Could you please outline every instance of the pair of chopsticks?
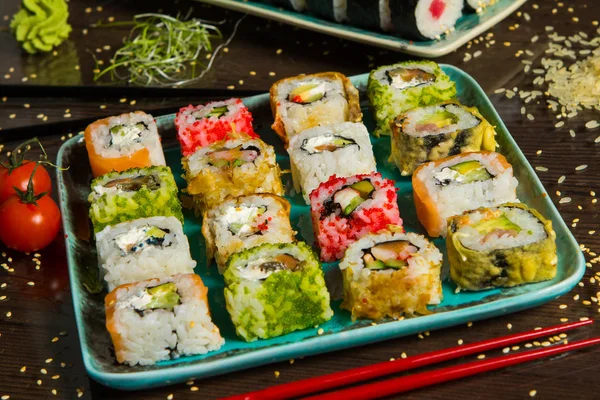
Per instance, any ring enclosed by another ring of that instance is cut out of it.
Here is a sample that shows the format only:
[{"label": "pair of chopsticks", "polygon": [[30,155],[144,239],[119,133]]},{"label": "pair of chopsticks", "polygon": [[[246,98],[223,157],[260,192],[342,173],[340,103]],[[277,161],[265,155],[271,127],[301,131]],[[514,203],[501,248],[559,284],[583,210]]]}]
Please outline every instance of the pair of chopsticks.
[{"label": "pair of chopsticks", "polygon": [[[283,399],[299,397],[321,392],[404,371],[515,344],[521,342],[552,335],[591,324],[593,320],[584,320],[501,337],[431,352],[420,355],[375,364],[271,387],[266,389],[230,397],[225,400]],[[600,343],[600,336],[571,343],[511,354],[413,374],[316,395],[307,398],[312,400],[347,399],[370,399],[392,395],[469,376],[566,352],[580,349]]]}]

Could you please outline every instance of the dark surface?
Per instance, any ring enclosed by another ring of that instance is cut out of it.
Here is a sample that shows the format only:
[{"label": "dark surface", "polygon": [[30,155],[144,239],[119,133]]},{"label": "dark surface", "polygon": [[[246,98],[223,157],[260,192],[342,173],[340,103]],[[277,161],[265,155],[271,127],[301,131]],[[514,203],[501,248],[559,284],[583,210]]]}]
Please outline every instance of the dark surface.
[{"label": "dark surface", "polygon": [[[36,269],[35,257],[0,248],[0,297],[0,324],[0,397],[7,394],[12,399],[77,398],[77,390],[83,390],[83,398],[106,399],[153,399],[212,398],[263,388],[273,385],[399,357],[404,351],[408,356],[455,345],[461,339],[466,343],[506,334],[530,329],[598,315],[597,293],[600,271],[595,259],[600,246],[599,208],[589,191],[600,192],[600,144],[593,144],[600,131],[585,129],[585,121],[600,118],[599,112],[584,111],[560,128],[553,127],[558,120],[542,98],[525,105],[536,120],[530,121],[521,114],[522,100],[493,93],[499,88],[533,89],[534,73],[524,73],[522,59],[533,60],[532,70],[538,66],[549,43],[544,26],[553,26],[561,36],[583,31],[592,38],[598,35],[592,21],[600,19],[600,4],[589,0],[572,3],[549,1],[529,1],[520,11],[532,16],[529,23],[522,14],[515,13],[468,46],[438,60],[463,68],[479,81],[532,165],[548,167],[548,171],[538,173],[548,192],[584,249],[589,267],[583,281],[566,296],[532,310],[421,335],[396,339],[373,345],[276,364],[196,382],[140,392],[117,392],[99,385],[86,377],[81,358],[69,290],[64,248],[61,237],[40,253],[41,267]],[[341,40],[248,16],[242,23],[227,52],[220,53],[209,73],[194,86],[203,88],[265,90],[277,79],[305,72],[335,70],[351,75],[367,72],[372,67],[408,58],[402,55]],[[117,21],[131,18],[132,14],[166,8],[187,11],[192,2],[71,0],[70,6],[73,31],[69,42],[59,49],[59,55],[24,56],[8,30],[9,17],[20,7],[17,0],[0,1],[0,73],[0,84],[23,85],[91,85],[94,65],[89,51],[108,59],[128,29],[91,29],[88,24],[113,16]],[[70,120],[111,115],[130,110],[172,109],[208,99],[205,94],[180,96],[177,92],[158,97],[129,96],[127,88],[113,95],[102,93],[99,98],[89,95],[90,88],[82,89],[81,98],[71,90],[65,98],[60,87],[28,98],[26,90],[14,92],[0,103],[0,151],[2,159],[20,140],[7,140],[12,128],[23,128],[15,133],[24,138],[44,132],[35,126],[57,122],[55,133],[41,140],[53,159],[63,139],[84,128],[85,124],[62,125]],[[592,399],[600,397],[600,390],[597,386],[599,347],[576,353],[514,367],[414,392],[403,398],[436,399],[528,398],[532,389],[537,391],[536,399]],[[240,14],[194,4],[197,16],[214,20],[228,19],[223,31],[227,37]],[[600,327],[595,326],[570,333],[568,339],[572,341],[600,334]],[[478,57],[464,63],[465,52],[472,55],[479,50],[483,53]],[[569,196],[572,202],[558,205],[559,198]],[[589,166],[583,171],[574,170],[581,163]],[[559,185],[556,180],[564,174],[567,179]],[[111,51],[95,52],[110,44]],[[499,351],[487,353],[488,357],[503,354]],[[539,34],[537,43],[529,40]],[[0,86],[0,97],[7,96]],[[569,136],[569,128],[577,134]]]}]

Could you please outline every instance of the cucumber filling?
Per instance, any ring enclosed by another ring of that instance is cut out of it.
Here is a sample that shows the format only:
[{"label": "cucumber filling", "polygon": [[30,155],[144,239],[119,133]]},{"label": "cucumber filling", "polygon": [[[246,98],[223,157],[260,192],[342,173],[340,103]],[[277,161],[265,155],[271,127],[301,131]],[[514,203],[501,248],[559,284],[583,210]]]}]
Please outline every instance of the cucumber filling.
[{"label": "cucumber filling", "polygon": [[337,135],[329,134],[326,134],[310,138],[304,140],[300,148],[310,154],[315,154],[322,153],[326,151],[333,152],[339,149],[354,145],[359,145],[354,140]]},{"label": "cucumber filling", "polygon": [[366,268],[373,270],[380,270],[391,269],[398,270],[408,266],[408,260],[412,255],[418,251],[418,248],[407,241],[403,240],[396,240],[377,244],[369,249],[364,250],[363,261]]},{"label": "cucumber filling", "polygon": [[171,245],[170,241],[165,244],[166,236],[171,232],[167,229],[162,229],[155,226],[147,226],[143,227],[134,228],[125,233],[119,235],[115,237],[115,244],[121,251],[123,255],[138,253],[144,249],[150,247],[167,247]]},{"label": "cucumber filling", "polygon": [[200,120],[206,118],[219,118],[226,114],[228,111],[228,107],[229,106],[225,105],[224,106],[216,107],[212,108],[208,113],[204,114],[204,110],[200,110],[196,111],[191,114],[196,120]]},{"label": "cucumber filling", "polygon": [[158,176],[152,174],[148,175],[141,175],[123,178],[115,179],[108,182],[101,186],[107,189],[115,188],[120,191],[129,192],[136,192],[140,190],[145,186],[148,190],[153,191],[159,189],[161,185]]},{"label": "cucumber filling", "polygon": [[245,279],[256,281],[264,280],[274,273],[286,270],[293,271],[299,270],[301,267],[301,261],[294,257],[288,254],[281,254],[267,258],[261,258],[248,264],[245,266],[239,269],[241,276]]},{"label": "cucumber filling", "polygon": [[247,163],[253,163],[260,154],[260,149],[254,146],[249,146],[245,148],[241,145],[231,149],[221,149],[207,154],[208,161],[209,165],[219,168],[239,167]]},{"label": "cucumber filling", "polygon": [[110,146],[114,146],[119,148],[125,146],[141,142],[141,134],[148,129],[147,124],[141,122],[137,123],[116,125],[110,127],[109,131],[111,135],[110,142]]},{"label": "cucumber filling", "polygon": [[302,104],[309,104],[316,101],[321,100],[325,95],[326,90],[324,82],[314,82],[312,83],[302,84],[296,87],[289,93],[288,100],[295,103]]},{"label": "cucumber filling", "polygon": [[435,81],[435,75],[417,68],[409,68],[399,67],[386,72],[389,83],[393,88],[402,90]]}]

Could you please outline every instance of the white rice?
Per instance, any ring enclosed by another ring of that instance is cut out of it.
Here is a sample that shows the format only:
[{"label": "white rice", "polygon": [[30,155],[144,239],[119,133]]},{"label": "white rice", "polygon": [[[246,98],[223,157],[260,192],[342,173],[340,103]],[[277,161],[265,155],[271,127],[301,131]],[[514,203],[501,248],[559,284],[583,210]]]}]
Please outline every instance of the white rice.
[{"label": "white rice", "polygon": [[334,16],[335,20],[339,23],[344,23],[347,19],[347,15],[346,11],[347,7],[347,0],[333,0],[333,4]]},{"label": "white rice", "polygon": [[470,224],[462,226],[458,229],[454,236],[459,239],[463,246],[478,251],[490,251],[500,249],[506,249],[523,246],[541,241],[547,237],[544,226],[534,215],[527,211],[516,207],[497,207],[490,210],[497,210],[506,215],[509,220],[520,227],[521,231],[515,236],[503,235],[490,237],[486,242],[482,242],[484,235],[480,234],[472,225],[480,221],[486,214],[476,210],[468,213]]},{"label": "white rice", "polygon": [[[309,197],[310,193],[333,174],[343,177],[348,177],[356,174],[369,173],[376,170],[376,165],[368,132],[365,126],[361,123],[343,122],[309,129],[291,138],[289,146],[287,150],[290,155],[290,161],[295,188],[297,192],[301,192],[307,204],[310,204]],[[354,140],[357,145],[350,145],[336,150],[310,154],[302,149],[303,142],[310,138],[326,135],[335,135]]]},{"label": "white rice", "polygon": [[[412,254],[407,260],[408,264],[407,269],[407,278],[415,278],[422,275],[430,275],[432,268],[437,269],[437,276],[439,277],[442,260],[442,254],[437,248],[423,236],[415,233],[385,232],[376,234],[368,234],[350,245],[347,249],[344,257],[338,266],[342,271],[348,268],[352,270],[352,275],[355,280],[360,281],[367,279],[371,273],[386,274],[392,274],[395,270],[391,269],[387,269],[379,271],[374,271],[365,267],[363,259],[364,251],[380,243],[398,240],[406,240],[418,248],[417,252]],[[435,285],[429,288],[428,287],[431,297],[429,304],[439,304],[441,301],[441,282],[437,278]]]},{"label": "white rice", "polygon": [[[420,181],[424,182],[428,193],[437,206],[440,217],[440,231],[444,237],[447,231],[446,221],[449,217],[460,214],[465,211],[481,207],[490,207],[509,202],[518,202],[516,191],[518,181],[513,175],[512,167],[504,168],[497,159],[497,153],[475,152],[462,155],[435,166],[433,162],[426,164],[419,172],[416,177]],[[482,181],[476,181],[464,184],[456,181],[445,186],[437,185],[434,176],[448,170],[451,166],[471,160],[479,161],[494,178]]]},{"label": "white rice", "polygon": [[464,4],[463,0],[445,0],[445,8],[440,18],[438,19],[433,18],[429,10],[432,2],[437,0],[420,0],[415,9],[415,15],[418,31],[424,36],[430,39],[434,39],[447,31],[451,30],[455,25],[457,20],[461,17]]},{"label": "white rice", "polygon": [[[157,217],[144,218],[107,227],[96,235],[99,264],[110,291],[117,286],[152,278],[164,278],[177,273],[193,273],[196,263],[191,257],[187,238],[183,232],[182,223],[175,217]],[[137,252],[124,255],[116,243],[116,238],[136,228],[152,226],[171,231],[166,235],[162,246],[147,246]]]},{"label": "white rice", "polygon": [[224,101],[212,102],[205,105],[199,105],[195,107],[191,107],[177,114],[176,119],[180,130],[184,130],[185,128],[194,124],[197,120],[201,119],[211,112],[213,109],[225,106],[227,106],[227,110],[223,117],[230,117],[238,115],[239,111],[246,107],[237,99],[233,98]]},{"label": "white rice", "polygon": [[[152,165],[166,165],[158,133],[156,124],[152,116],[141,111],[131,112],[108,118],[108,123],[95,125],[96,129],[92,131],[91,135],[94,148],[96,153],[105,158],[116,158],[130,155],[144,148],[148,149],[150,156],[150,161]],[[140,135],[140,141],[127,141],[119,145],[115,144],[111,145],[111,137],[110,128],[119,125],[137,124],[135,123],[143,123],[148,127]]]},{"label": "white rice", "polygon": [[[202,232],[206,240],[208,261],[215,257],[220,273],[223,273],[229,256],[237,252],[265,243],[289,243],[295,240],[295,233],[290,226],[289,213],[290,205],[284,198],[274,195],[259,194],[255,195],[243,196],[228,200],[208,211],[203,218]],[[248,219],[252,211],[261,206],[266,207],[266,211],[261,215],[256,217],[248,224],[248,228],[266,224],[268,230],[263,230],[262,234],[246,235],[233,233],[229,228],[230,224],[243,222]]]},{"label": "white rice", "polygon": [[[150,365],[160,361],[185,355],[203,354],[219,349],[224,343],[217,326],[212,322],[207,304],[201,298],[203,294],[198,291],[192,274],[179,274],[168,278],[151,280],[138,283],[128,288],[117,288],[115,309],[114,314],[117,330],[124,346],[122,355],[126,363],[130,365]],[[177,291],[181,299],[181,304],[174,307],[173,311],[158,309],[144,312],[144,317],[140,316],[133,308],[124,306],[128,298],[138,295],[143,289],[160,285],[168,282],[174,282],[177,286]]]},{"label": "white rice", "polygon": [[[389,86],[392,90],[398,94],[400,94],[408,88],[414,86],[409,86],[401,88],[397,88],[390,84],[388,77],[388,72],[395,69],[402,67],[408,69],[417,69],[426,72],[435,76],[435,72],[434,69],[436,65],[434,62],[429,65],[422,62],[416,63],[406,62],[390,65],[386,67],[376,69],[373,74],[373,78],[375,79],[385,86]],[[437,78],[429,82],[420,83],[417,85],[423,88],[432,85],[436,83]]]},{"label": "white rice", "polygon": [[394,26],[393,27],[391,12],[389,4],[389,0],[379,0],[379,6],[380,26],[383,31],[387,32],[393,30]]},{"label": "white rice", "polygon": [[[480,124],[481,120],[463,108],[455,104],[447,104],[443,105],[432,105],[432,106],[416,108],[405,113],[406,117],[403,121],[403,132],[410,136],[421,137],[432,135],[446,134],[450,133],[474,128]],[[440,129],[422,131],[420,132],[416,130],[417,124],[426,117],[443,109],[457,116],[458,120],[457,124],[452,124],[445,126]]]},{"label": "white rice", "polygon": [[[287,137],[290,138],[308,128],[318,125],[322,125],[342,122],[346,121],[348,113],[348,104],[342,80],[338,79],[331,79],[323,77],[316,78],[309,75],[293,81],[284,81],[278,85],[278,109],[285,127]],[[308,104],[300,104],[292,102],[288,100],[289,95],[292,90],[299,86],[311,83],[321,83],[322,81],[325,85],[325,94],[322,99],[316,101]]]}]

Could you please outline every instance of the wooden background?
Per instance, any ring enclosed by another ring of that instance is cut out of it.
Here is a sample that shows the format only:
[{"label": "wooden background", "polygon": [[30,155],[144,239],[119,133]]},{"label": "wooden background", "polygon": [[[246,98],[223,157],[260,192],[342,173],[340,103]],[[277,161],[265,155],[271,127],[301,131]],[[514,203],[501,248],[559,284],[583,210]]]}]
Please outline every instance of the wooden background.
[{"label": "wooden background", "polygon": [[[4,399],[84,398],[103,399],[160,399],[215,398],[399,357],[403,353],[412,355],[496,336],[598,315],[599,270],[596,253],[600,248],[600,219],[592,190],[600,194],[599,181],[600,129],[585,129],[587,120],[600,120],[599,112],[586,111],[568,120],[563,128],[554,128],[558,120],[542,99],[525,105],[534,121],[521,114],[522,100],[494,92],[500,88],[533,90],[534,72],[525,73],[523,59],[533,62],[531,69],[538,68],[549,42],[547,26],[566,36],[583,31],[591,38],[599,36],[600,3],[590,0],[576,2],[541,0],[527,2],[522,8],[476,40],[437,61],[456,65],[477,78],[532,165],[549,169],[537,173],[584,250],[588,266],[585,277],[569,294],[535,309],[480,322],[348,350],[265,366],[209,379],[140,392],[120,392],[103,387],[88,378],[83,367],[73,313],[62,237],[36,257],[9,251],[0,245],[0,372],[0,397]],[[241,14],[186,1],[113,1],[70,0],[72,35],[56,54],[29,56],[20,51],[8,28],[10,17],[19,9],[19,0],[0,1],[0,158],[26,137],[43,134],[42,142],[53,159],[62,141],[86,126],[73,120],[97,118],[132,110],[174,110],[180,106],[209,100],[203,91],[158,92],[103,87],[101,93],[93,90],[93,54],[106,62],[129,30],[122,28],[90,28],[90,24],[113,17],[117,21],[127,20],[141,11],[185,12],[193,5],[195,16],[213,20],[226,20],[222,30],[226,37]],[[334,70],[350,75],[368,72],[372,67],[410,58],[400,54],[342,40],[249,16],[245,18],[227,51],[218,55],[213,67],[194,87],[246,92],[266,91],[275,80],[295,74]],[[402,397],[409,399],[514,399],[532,396],[544,399],[592,399],[600,397],[597,385],[599,347],[416,391]],[[597,325],[568,334],[571,341],[600,334]],[[571,203],[559,204],[559,198],[570,197]],[[563,174],[567,178],[561,185],[556,182]],[[575,168],[583,164],[589,167],[578,172]],[[41,260],[38,270],[34,258]]]}]

